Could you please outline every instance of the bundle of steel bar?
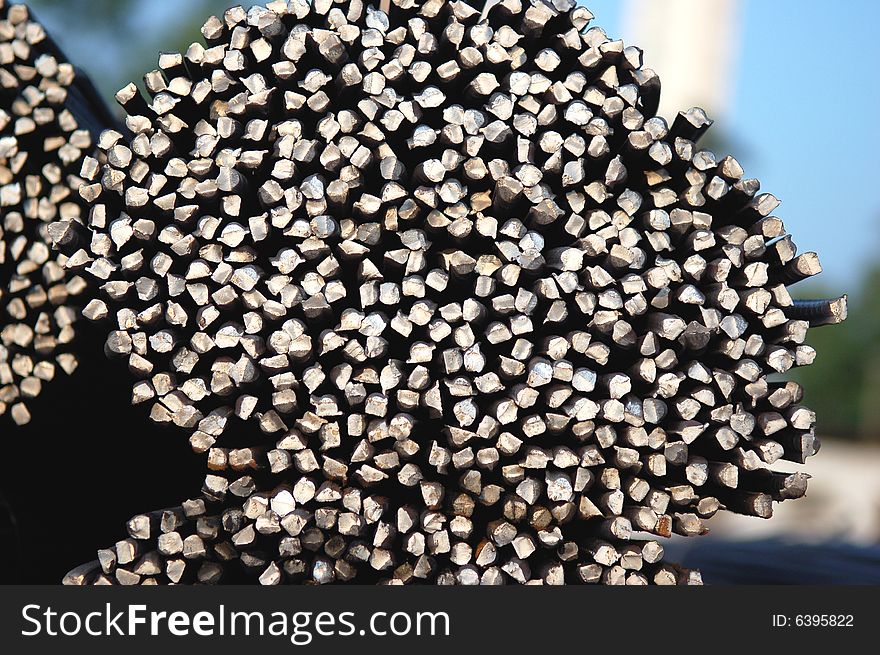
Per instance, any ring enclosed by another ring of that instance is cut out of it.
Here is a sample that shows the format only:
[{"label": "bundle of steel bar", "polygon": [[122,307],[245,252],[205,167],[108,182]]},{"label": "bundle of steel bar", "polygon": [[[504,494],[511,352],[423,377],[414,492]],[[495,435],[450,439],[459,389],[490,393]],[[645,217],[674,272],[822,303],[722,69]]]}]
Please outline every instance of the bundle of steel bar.
[{"label": "bundle of steel bar", "polygon": [[27,403],[59,374],[69,374],[76,368],[78,355],[71,343],[75,335],[73,326],[80,313],[87,280],[65,268],[67,257],[52,250],[47,225],[56,220],[81,220],[84,202],[77,191],[83,182],[79,175],[85,156],[94,152],[90,128],[96,132],[113,124],[89,82],[69,64],[25,5],[9,5],[0,0],[0,229],[0,415],[8,415],[18,426],[32,419]]},{"label": "bundle of steel bar", "polygon": [[808,327],[844,320],[846,298],[806,303],[792,301],[787,287],[821,271],[815,253],[800,254],[774,211],[778,203],[729,156],[720,158],[696,144],[711,122],[701,109],[685,110],[669,126],[656,112],[661,85],[636,48],[609,38],[573,0],[504,0],[481,7],[464,2],[395,0],[385,12],[359,0],[290,0],[212,16],[186,53],[165,53],[144,79],[149,98],[131,84],[117,93],[131,136],[106,130],[97,143],[105,162],[87,157],[81,172],[87,214],[64,217],[49,229],[71,275],[91,277],[101,288],[82,313],[107,327],[106,353],[123,361],[133,379],[132,402],[149,406],[152,420],[182,429],[207,464],[201,495],[173,509],[134,516],[126,538],[68,576],[69,583],[287,582],[578,583],[638,584],[699,582],[699,575],[664,563],[657,537],[702,535],[706,520],[721,509],[767,519],[775,502],[804,495],[808,475],[774,467],[780,460],[801,463],[818,450],[814,413],[803,406],[800,386],[767,377],[812,362],[816,352],[805,343]]}]

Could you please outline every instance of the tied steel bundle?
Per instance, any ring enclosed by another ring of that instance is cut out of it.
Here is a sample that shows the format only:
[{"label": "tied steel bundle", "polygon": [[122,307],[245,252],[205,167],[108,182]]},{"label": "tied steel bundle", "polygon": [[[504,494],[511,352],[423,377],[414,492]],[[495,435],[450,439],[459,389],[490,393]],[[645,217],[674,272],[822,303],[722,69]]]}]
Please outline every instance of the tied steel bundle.
[{"label": "tied steel bundle", "polygon": [[106,330],[106,350],[153,422],[177,428],[206,463],[201,490],[177,507],[137,515],[127,523],[127,536],[64,579],[73,584],[217,583],[682,584],[700,582],[699,574],[664,561],[660,537],[703,534],[706,520],[721,509],[768,519],[775,502],[804,495],[808,476],[779,461],[802,463],[818,450],[814,413],[802,404],[802,388],[775,375],[814,361],[807,328],[845,319],[846,300],[792,301],[788,287],[821,271],[815,252],[800,254],[775,211],[779,203],[730,156],[720,158],[697,143],[712,121],[699,108],[682,111],[670,125],[656,114],[661,84],[638,49],[609,38],[573,0],[503,0],[480,7],[463,2],[398,0],[380,8],[357,0],[296,0],[230,10],[203,23],[204,42],[159,57],[158,69],[145,74],[146,97],[131,83],[115,96],[126,112],[125,128],[104,130],[79,170],[82,212],[61,216],[48,228],[69,277],[89,281],[81,315]]}]

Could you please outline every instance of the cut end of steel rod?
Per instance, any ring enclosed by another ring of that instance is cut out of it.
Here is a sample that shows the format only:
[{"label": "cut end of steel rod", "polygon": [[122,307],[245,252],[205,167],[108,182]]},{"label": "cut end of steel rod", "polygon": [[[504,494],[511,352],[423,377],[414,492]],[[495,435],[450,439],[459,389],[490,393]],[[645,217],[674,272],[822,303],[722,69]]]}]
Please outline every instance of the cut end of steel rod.
[{"label": "cut end of steel rod", "polygon": [[834,299],[800,300],[795,300],[787,312],[792,319],[807,320],[811,327],[839,324],[847,318],[847,295]]}]

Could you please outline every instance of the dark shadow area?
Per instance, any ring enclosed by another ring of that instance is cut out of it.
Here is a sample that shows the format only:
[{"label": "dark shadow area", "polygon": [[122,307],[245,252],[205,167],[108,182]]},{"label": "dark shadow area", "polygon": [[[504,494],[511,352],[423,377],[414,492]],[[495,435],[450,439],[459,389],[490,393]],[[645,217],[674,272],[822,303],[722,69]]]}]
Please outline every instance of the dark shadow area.
[{"label": "dark shadow area", "polygon": [[131,407],[130,386],[124,362],[106,360],[102,353],[103,340],[96,330],[80,322],[75,352],[88,354],[71,377],[63,376],[46,385],[39,398],[27,402],[33,417],[28,426],[16,427],[6,418],[0,424],[4,469],[0,483],[0,583],[55,584],[73,567],[96,558],[95,551],[125,537],[125,522],[136,513],[172,506],[198,493],[204,470],[203,458],[192,452],[183,431],[155,426],[147,417],[148,407]]}]

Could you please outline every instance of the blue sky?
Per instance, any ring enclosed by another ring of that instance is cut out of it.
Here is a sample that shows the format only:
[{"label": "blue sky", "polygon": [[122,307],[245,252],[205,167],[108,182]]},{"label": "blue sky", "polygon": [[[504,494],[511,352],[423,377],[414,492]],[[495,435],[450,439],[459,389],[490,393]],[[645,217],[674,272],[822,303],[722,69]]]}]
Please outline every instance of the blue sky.
[{"label": "blue sky", "polygon": [[[820,277],[828,293],[855,292],[865,269],[875,263],[870,251],[880,247],[880,199],[874,175],[880,155],[880,128],[876,127],[880,108],[880,86],[876,78],[880,49],[876,32],[880,19],[880,1],[848,0],[831,3],[818,0],[744,0],[741,25],[742,59],[738,62],[732,106],[713,129],[720,131],[749,176],[761,179],[763,188],[784,201],[776,213],[783,219],[801,251],[818,250],[826,272]],[[138,28],[134,48],[129,30],[100,35],[65,28],[63,11],[39,13],[71,57],[99,77],[113,71],[119,60],[111,53],[127,53],[135,58],[143,57],[143,71],[155,66],[155,53],[174,44],[162,42],[175,29],[175,16],[200,4],[182,5],[180,0],[140,0],[135,15]],[[620,0],[585,0],[608,35],[624,38]],[[215,10],[228,4],[222,0],[205,0]],[[651,52],[644,53],[647,65],[651,65]],[[43,0],[32,0],[38,9]]]}]

